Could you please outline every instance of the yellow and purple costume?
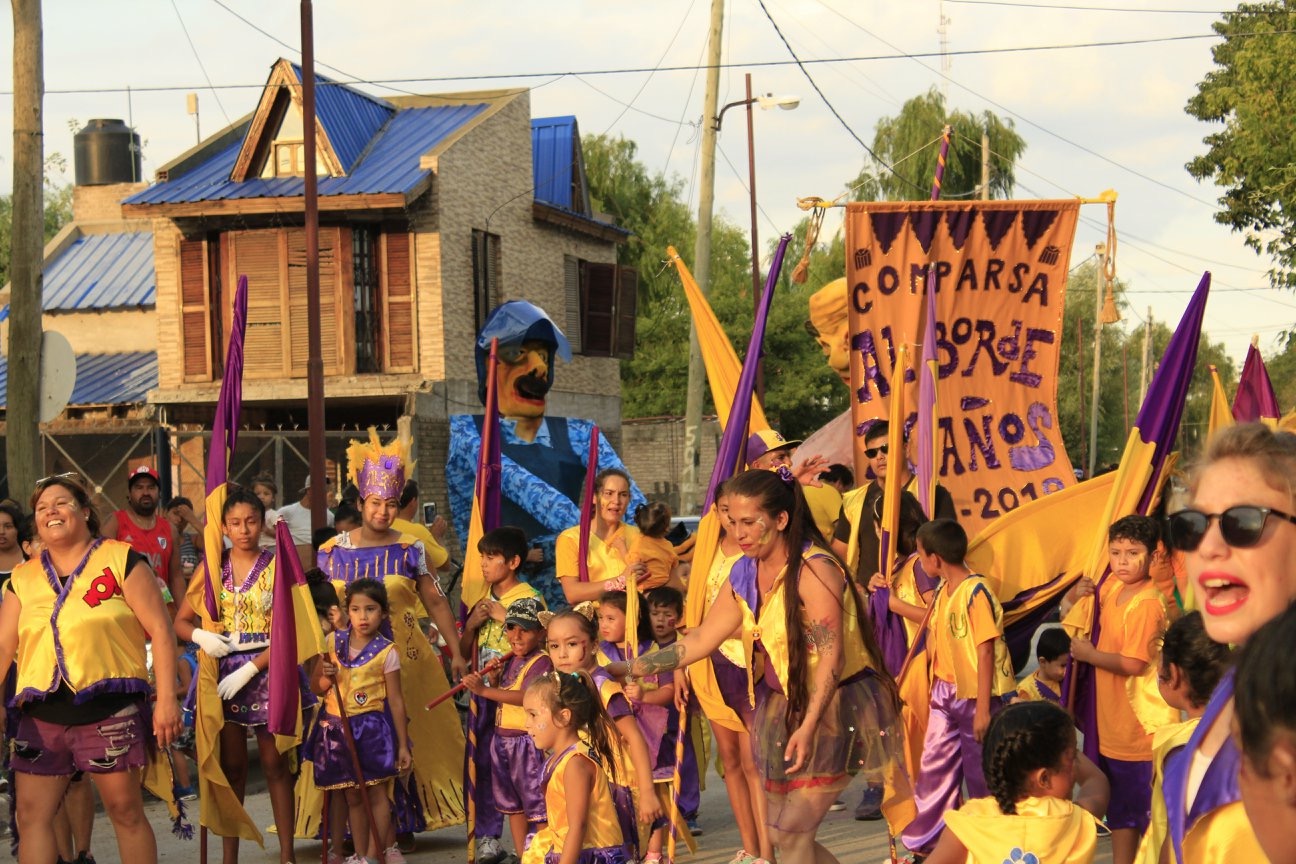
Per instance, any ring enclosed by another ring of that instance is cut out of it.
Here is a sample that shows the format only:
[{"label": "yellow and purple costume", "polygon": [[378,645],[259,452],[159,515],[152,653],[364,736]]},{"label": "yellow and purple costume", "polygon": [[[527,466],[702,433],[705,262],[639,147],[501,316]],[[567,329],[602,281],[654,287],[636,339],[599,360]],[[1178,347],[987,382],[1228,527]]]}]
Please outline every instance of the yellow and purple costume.
[{"label": "yellow and purple costume", "polygon": [[968,800],[960,809],[945,814],[945,826],[967,849],[967,864],[999,864],[1035,861],[1051,864],[1091,864],[1095,856],[1098,823],[1096,818],[1069,800],[1050,797],[1041,798],[1029,797],[1015,803],[1016,814],[1004,814],[993,797]]},{"label": "yellow and purple costume", "polygon": [[525,864],[557,864],[568,842],[570,829],[568,818],[565,770],[572,759],[581,758],[591,761],[596,766],[594,787],[590,792],[578,864],[624,864],[631,860],[627,855],[623,836],[605,773],[597,759],[582,742],[548,758],[543,776],[548,825],[537,833],[524,857]]}]

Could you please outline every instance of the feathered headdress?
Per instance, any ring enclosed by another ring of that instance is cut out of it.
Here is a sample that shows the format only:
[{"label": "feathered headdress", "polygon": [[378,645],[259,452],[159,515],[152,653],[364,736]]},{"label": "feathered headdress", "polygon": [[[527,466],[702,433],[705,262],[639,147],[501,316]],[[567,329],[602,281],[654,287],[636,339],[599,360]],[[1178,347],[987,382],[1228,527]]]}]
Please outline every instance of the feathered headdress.
[{"label": "feathered headdress", "polygon": [[362,501],[375,494],[384,499],[399,498],[405,484],[406,471],[413,469],[414,465],[409,458],[410,450],[408,438],[399,435],[387,444],[382,444],[374,427],[369,427],[369,441],[352,441],[347,450],[349,480],[357,486]]}]

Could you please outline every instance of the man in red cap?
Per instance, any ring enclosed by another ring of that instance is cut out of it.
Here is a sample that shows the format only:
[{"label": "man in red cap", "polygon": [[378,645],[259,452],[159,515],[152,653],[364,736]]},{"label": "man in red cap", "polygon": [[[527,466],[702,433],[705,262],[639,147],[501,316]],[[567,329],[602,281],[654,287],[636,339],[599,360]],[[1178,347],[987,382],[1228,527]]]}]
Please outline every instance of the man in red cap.
[{"label": "man in red cap", "polygon": [[186,588],[180,557],[180,540],[177,530],[168,519],[159,514],[159,477],[152,468],[142,465],[130,471],[128,479],[128,509],[115,510],[104,522],[101,531],[103,537],[127,542],[137,552],[145,556],[158,578],[169,589],[173,599],[184,596]]}]

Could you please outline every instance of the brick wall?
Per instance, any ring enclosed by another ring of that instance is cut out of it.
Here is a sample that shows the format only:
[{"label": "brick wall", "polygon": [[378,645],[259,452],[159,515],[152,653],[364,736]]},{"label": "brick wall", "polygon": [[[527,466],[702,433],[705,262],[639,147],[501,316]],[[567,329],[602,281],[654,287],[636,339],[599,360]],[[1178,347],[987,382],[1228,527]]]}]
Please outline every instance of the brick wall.
[{"label": "brick wall", "polygon": [[82,185],[74,186],[72,208],[74,221],[82,223],[122,222],[121,203],[128,196],[149,187],[147,182],[88,186]]},{"label": "brick wall", "polygon": [[[630,419],[622,421],[622,446],[619,451],[633,478],[650,500],[667,502],[675,514],[681,514],[680,484],[684,463],[684,418],[660,418]],[[711,473],[721,432],[718,422],[712,418],[704,421],[700,430],[699,464],[698,471],[699,485],[704,488]]]}]

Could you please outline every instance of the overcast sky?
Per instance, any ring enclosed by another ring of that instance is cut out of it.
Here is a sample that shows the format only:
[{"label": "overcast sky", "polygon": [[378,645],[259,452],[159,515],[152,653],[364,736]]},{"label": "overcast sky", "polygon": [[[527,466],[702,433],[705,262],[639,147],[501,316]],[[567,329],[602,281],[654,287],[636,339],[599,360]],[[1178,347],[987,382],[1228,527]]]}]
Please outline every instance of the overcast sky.
[{"label": "overcast sky", "polygon": [[[1205,327],[1240,362],[1253,331],[1266,353],[1276,350],[1276,336],[1296,319],[1296,297],[1265,288],[1265,260],[1212,218],[1219,190],[1192,180],[1183,168],[1212,129],[1185,114],[1183,106],[1211,65],[1212,37],[1090,48],[1046,47],[1211,35],[1211,22],[1228,4],[1209,0],[1066,0],[1066,5],[1122,7],[1120,12],[1036,7],[1063,0],[993,3],[944,0],[763,0],[728,1],[721,102],[743,98],[743,71],[752,71],[755,90],[801,97],[798,110],[756,113],[760,235],[766,240],[795,226],[797,196],[835,197],[868,158],[795,65],[771,22],[771,17],[801,59],[870,58],[808,65],[809,73],[851,129],[869,144],[878,118],[896,114],[905,100],[934,86],[943,88],[951,107],[1012,117],[1028,146],[1017,167],[1017,197],[1095,196],[1108,187],[1117,189],[1118,266],[1138,315],[1176,322],[1203,268],[1216,275]],[[534,116],[575,114],[583,134],[611,132],[633,139],[647,168],[683,177],[693,198],[704,73],[693,69],[703,62],[710,0],[539,0],[490,0],[422,2],[320,0],[314,4],[318,72],[343,80],[348,75],[418,93],[529,85]],[[109,116],[132,120],[144,140],[145,176],[195,143],[194,119],[185,113],[187,91],[198,92],[204,137],[254,109],[271,64],[281,55],[299,60],[299,3],[257,0],[49,0],[44,8],[46,152],[72,157],[72,123]],[[731,222],[747,224],[745,135],[741,115],[731,112],[720,135],[716,206]],[[1071,262],[1079,263],[1103,240],[1103,207],[1085,207]],[[0,190],[11,188],[12,99],[0,98]],[[0,38],[5,90],[12,89],[12,31]],[[941,9],[947,19],[948,79],[941,77]],[[826,220],[825,234],[841,228],[840,210]],[[374,84],[364,88],[380,96],[394,91]],[[1048,50],[977,53],[1006,47]]]}]

